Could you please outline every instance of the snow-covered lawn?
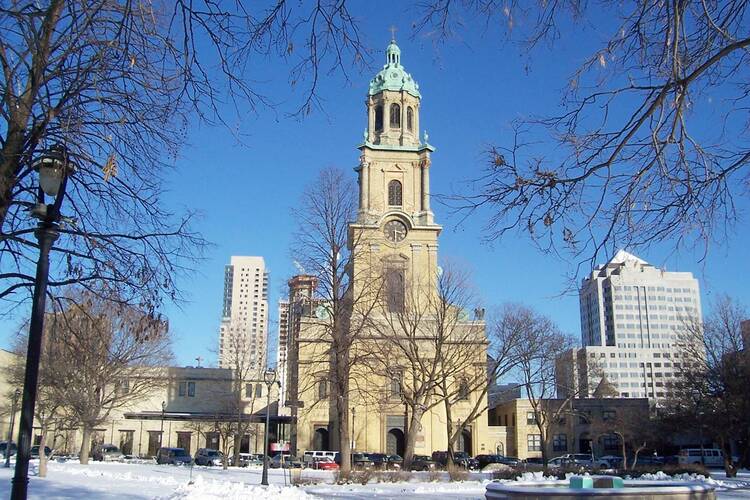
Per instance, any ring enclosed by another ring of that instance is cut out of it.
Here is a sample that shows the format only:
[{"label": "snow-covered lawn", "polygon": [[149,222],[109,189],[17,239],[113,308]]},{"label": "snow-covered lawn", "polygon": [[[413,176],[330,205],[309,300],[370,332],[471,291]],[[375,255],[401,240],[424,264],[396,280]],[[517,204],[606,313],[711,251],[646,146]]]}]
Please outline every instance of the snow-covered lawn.
[{"label": "snow-covered lawn", "polygon": [[[141,463],[92,463],[85,467],[75,462],[51,462],[45,479],[32,476],[29,487],[30,499],[75,499],[84,498],[107,499],[152,499],[167,500],[190,499],[219,499],[224,500],[256,498],[281,498],[288,500],[328,498],[367,499],[373,498],[470,499],[483,499],[489,475],[473,473],[466,482],[448,482],[447,474],[440,475],[437,482],[435,474],[415,473],[408,482],[390,483],[386,482],[345,485],[333,485],[333,472],[302,470],[302,479],[306,484],[299,487],[289,485],[288,471],[269,470],[269,488],[260,486],[261,468],[234,469],[224,470],[220,468],[196,467],[191,468]],[[736,479],[726,479],[720,470],[707,479],[697,476],[670,477],[661,473],[643,478],[654,480],[680,479],[687,480],[702,480],[716,486],[719,498],[750,498],[750,472],[744,472]],[[13,469],[0,468],[0,498],[8,498]],[[524,480],[541,480],[540,476],[527,474]],[[33,475],[37,471],[33,465]]]}]

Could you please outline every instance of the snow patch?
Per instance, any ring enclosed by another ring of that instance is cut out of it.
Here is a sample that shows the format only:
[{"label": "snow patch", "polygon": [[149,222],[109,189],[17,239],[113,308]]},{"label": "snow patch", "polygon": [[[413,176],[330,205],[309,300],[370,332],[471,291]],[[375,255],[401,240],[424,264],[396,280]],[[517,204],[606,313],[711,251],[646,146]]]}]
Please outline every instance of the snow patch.
[{"label": "snow patch", "polygon": [[284,500],[300,500],[313,498],[304,491],[292,486],[279,486],[275,485],[263,486],[222,481],[206,480],[199,476],[190,484],[181,486],[167,496],[157,497],[157,500],[227,500],[284,498]]}]

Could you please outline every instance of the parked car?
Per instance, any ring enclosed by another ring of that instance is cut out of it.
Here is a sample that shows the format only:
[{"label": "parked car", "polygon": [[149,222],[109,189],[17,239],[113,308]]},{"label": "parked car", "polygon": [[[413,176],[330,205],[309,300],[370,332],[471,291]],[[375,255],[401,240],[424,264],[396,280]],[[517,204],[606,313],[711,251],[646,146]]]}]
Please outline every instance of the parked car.
[{"label": "parked car", "polygon": [[438,464],[428,456],[424,455],[414,455],[412,459],[411,469],[415,471],[429,471],[438,469]]},{"label": "parked car", "polygon": [[96,461],[117,461],[121,460],[123,455],[118,447],[113,444],[100,444],[95,447],[92,454],[92,459]]},{"label": "parked car", "polygon": [[352,469],[368,469],[373,467],[373,461],[369,459],[367,455],[363,453],[353,453],[351,459]]},{"label": "parked car", "polygon": [[157,451],[156,460],[156,464],[165,464],[180,465],[193,463],[192,457],[188,454],[184,448],[170,447],[162,447]]},{"label": "parked car", "polygon": [[479,462],[474,458],[470,456],[465,452],[454,452],[454,460],[467,470],[479,470]]},{"label": "parked car", "polygon": [[[0,453],[4,458],[6,455],[6,448],[8,448],[8,444],[7,441],[2,441],[4,442],[0,442]],[[17,447],[16,443],[12,442],[11,441],[9,449],[10,451],[10,456],[11,456],[15,455],[17,451]]]},{"label": "parked car", "polygon": [[[474,459],[464,452],[454,452],[453,458],[455,465],[468,469],[475,469],[479,467],[478,462]],[[434,451],[432,454],[432,459],[443,468],[447,467],[448,455],[448,451]]]},{"label": "parked car", "polygon": [[304,464],[303,460],[295,456],[291,456],[290,454],[286,453],[278,453],[270,458],[269,465],[272,468],[282,468],[282,464],[284,468],[302,468]]},{"label": "parked car", "polygon": [[530,457],[525,459],[524,458],[523,462],[528,465],[543,465],[544,462],[542,457]]},{"label": "parked car", "polygon": [[[30,457],[33,458],[39,458],[39,445],[35,445],[31,447],[30,452]],[[45,456],[49,458],[52,454],[52,449],[47,446],[46,445],[44,449],[45,451]]]},{"label": "parked car", "polygon": [[403,466],[403,459],[401,456],[397,455],[393,454],[395,455],[387,455],[388,463],[388,468],[393,469],[401,469]]},{"label": "parked car", "polygon": [[[237,466],[242,467],[247,467],[251,465],[262,465],[264,455],[260,454],[248,453],[239,453],[239,458]],[[230,465],[234,465],[234,454],[230,458]]]},{"label": "parked car", "polygon": [[501,464],[506,465],[511,467],[515,467],[519,465],[519,459],[512,457],[506,457],[502,455],[492,454],[482,454],[475,457],[479,469],[483,469],[485,467],[490,464]]},{"label": "parked car", "polygon": [[381,453],[367,453],[366,456],[373,462],[373,467],[377,469],[384,470],[388,469],[390,464],[389,463],[388,455]]},{"label": "parked car", "polygon": [[195,464],[208,466],[215,465],[222,465],[223,453],[219,451],[214,449],[205,448],[201,448],[196,451],[195,457]]},{"label": "parked car", "polygon": [[[638,455],[636,465],[664,465],[664,461],[661,457],[645,454]],[[630,462],[632,465],[634,458]],[[700,456],[698,456],[698,460],[700,460]]]},{"label": "parked car", "polygon": [[316,450],[308,450],[303,453],[302,459],[305,466],[310,466],[316,461],[321,458],[329,458],[335,461],[336,457],[339,452],[334,451]]},{"label": "parked car", "polygon": [[621,467],[622,463],[622,456],[610,455],[605,455],[607,456],[601,456],[596,460],[602,463],[606,462],[609,466],[605,468],[612,468],[616,469]]},{"label": "parked car", "polygon": [[[563,456],[564,457],[556,457],[552,459],[548,460],[547,467],[551,469],[557,469],[566,467],[571,465],[570,460]],[[543,466],[543,462],[540,458],[540,461]],[[527,463],[529,463],[528,460],[527,458]]]},{"label": "parked car", "polygon": [[339,466],[332,458],[328,457],[322,457],[316,459],[313,463],[313,468],[319,470],[338,470]]},{"label": "parked car", "polygon": [[[711,448],[703,448],[703,460],[701,460],[701,448],[688,448],[680,451],[678,455],[679,464],[702,464],[708,467],[722,467],[724,464],[724,456],[721,449]],[[739,462],[739,457],[732,456],[732,462],[735,463]]]}]

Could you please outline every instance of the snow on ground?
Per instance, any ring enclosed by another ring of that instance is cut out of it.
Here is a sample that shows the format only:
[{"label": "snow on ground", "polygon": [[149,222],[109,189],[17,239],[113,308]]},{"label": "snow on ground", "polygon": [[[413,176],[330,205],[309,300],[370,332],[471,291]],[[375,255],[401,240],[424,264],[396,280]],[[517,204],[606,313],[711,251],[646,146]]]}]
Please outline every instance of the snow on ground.
[{"label": "snow on ground", "polygon": [[[197,500],[272,499],[297,500],[323,498],[367,499],[376,498],[414,498],[426,500],[444,498],[466,500],[483,499],[489,476],[473,472],[465,482],[448,482],[447,474],[414,473],[408,482],[378,482],[365,484],[334,485],[332,472],[306,470],[301,472],[304,485],[299,487],[289,485],[288,471],[273,469],[269,471],[269,487],[260,486],[261,468],[229,469],[225,471],[219,467],[193,467],[158,465],[151,463],[104,463],[92,462],[87,467],[74,462],[50,462],[47,479],[36,477],[36,465],[32,464],[29,499],[75,499],[79,498],[145,500]],[[714,485],[720,499],[750,498],[750,472],[744,471],[736,478],[726,479],[722,471],[714,471],[709,478],[686,474],[675,478],[662,473],[643,476],[648,480],[699,480]],[[0,468],[0,498],[9,498],[13,469]],[[521,481],[549,481],[539,473],[526,473]]]}]

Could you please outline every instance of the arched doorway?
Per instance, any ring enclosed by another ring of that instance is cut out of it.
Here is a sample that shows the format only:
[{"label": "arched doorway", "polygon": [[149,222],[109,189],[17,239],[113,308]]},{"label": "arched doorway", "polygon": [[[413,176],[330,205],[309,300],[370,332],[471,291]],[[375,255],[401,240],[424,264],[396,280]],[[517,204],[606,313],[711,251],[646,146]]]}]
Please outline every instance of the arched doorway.
[{"label": "arched doorway", "polygon": [[329,451],[329,434],[327,429],[323,428],[319,428],[315,430],[313,438],[313,450],[324,451]]},{"label": "arched doorway", "polygon": [[496,453],[499,455],[503,455],[505,454],[504,449],[504,443],[500,442],[497,442],[495,448]]},{"label": "arched doorway", "polygon": [[466,452],[469,456],[473,456],[472,449],[472,440],[471,431],[467,429],[464,429],[458,441],[458,451]]},{"label": "arched doorway", "polygon": [[394,428],[388,431],[386,442],[386,453],[390,455],[398,455],[403,457],[404,453],[405,443],[404,434],[402,430],[397,428]]},{"label": "arched doorway", "polygon": [[583,432],[579,437],[579,448],[578,453],[591,453],[592,449],[592,441],[590,437],[588,432]]}]

